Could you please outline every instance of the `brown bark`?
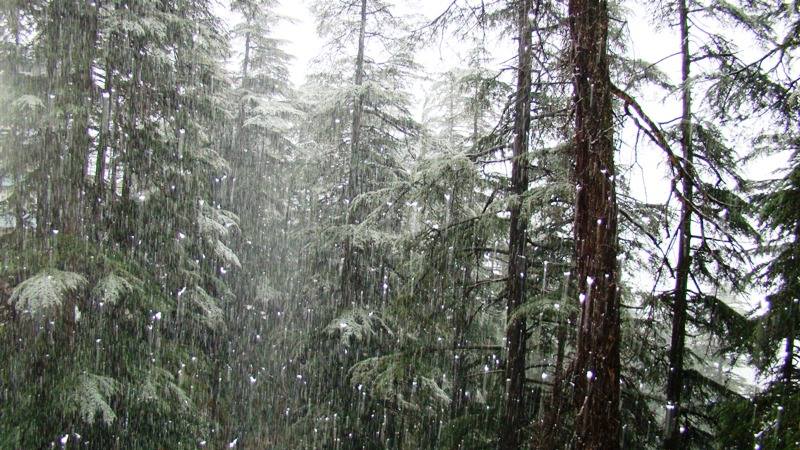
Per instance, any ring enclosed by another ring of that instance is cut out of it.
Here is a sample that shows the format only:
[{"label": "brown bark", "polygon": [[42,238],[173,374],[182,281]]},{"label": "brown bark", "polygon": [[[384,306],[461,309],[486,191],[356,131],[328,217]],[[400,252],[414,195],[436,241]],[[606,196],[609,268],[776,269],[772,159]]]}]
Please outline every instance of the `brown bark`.
[{"label": "brown bark", "polygon": [[[685,327],[687,311],[687,293],[691,262],[691,200],[693,193],[693,185],[690,177],[686,176],[682,178],[682,192],[681,221],[679,231],[678,256],[675,287],[673,295],[672,314],[672,330],[670,347],[668,356],[669,366],[667,377],[666,394],[667,402],[664,448],[674,450],[683,448],[679,425],[681,410],[681,394],[683,387],[683,363],[685,348]],[[691,93],[689,87],[690,64],[687,5],[685,0],[679,0],[679,13],[682,65],[682,96],[681,143],[683,155],[687,165],[687,170],[691,171],[693,158],[691,112]]]},{"label": "brown bark", "polygon": [[617,210],[614,183],[614,158],[611,92],[607,50],[608,17],[606,0],[570,0],[568,4],[575,109],[575,162],[576,194],[575,225],[577,284],[582,299],[573,380],[575,385],[576,429],[576,448],[612,450],[620,447],[619,383],[620,373],[619,341],[620,337],[617,273]]},{"label": "brown bark", "polygon": [[524,388],[525,377],[526,329],[525,318],[513,315],[523,303],[527,270],[525,255],[525,248],[527,225],[527,218],[522,206],[522,198],[528,187],[527,156],[528,136],[530,127],[531,77],[531,24],[528,15],[532,7],[532,0],[520,0],[518,6],[518,53],[517,88],[515,104],[513,153],[511,181],[511,193],[514,197],[510,211],[509,255],[507,285],[507,313],[505,377],[506,387],[502,425],[500,428],[499,449],[518,449],[522,440],[521,431],[525,424],[526,402]]}]

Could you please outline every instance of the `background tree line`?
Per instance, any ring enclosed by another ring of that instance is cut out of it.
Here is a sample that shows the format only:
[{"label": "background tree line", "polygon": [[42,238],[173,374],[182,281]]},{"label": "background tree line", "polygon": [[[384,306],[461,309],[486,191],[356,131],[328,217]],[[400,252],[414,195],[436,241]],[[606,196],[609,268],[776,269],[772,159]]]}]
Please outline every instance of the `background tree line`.
[{"label": "background tree line", "polygon": [[[629,39],[626,4],[595,0],[446,1],[436,18],[412,18],[385,0],[316,1],[309,5],[325,45],[300,87],[290,82],[290,59],[273,32],[281,20],[275,0],[231,0],[224,18],[210,0],[6,1],[0,6],[0,226],[0,355],[0,448],[28,448],[522,448],[796,448],[800,443],[797,340],[800,252],[797,67],[800,15],[799,3],[688,1],[638,5],[653,16],[652,27],[674,31],[678,72],[634,57],[645,43]],[[457,40],[466,56],[458,66],[429,73],[414,58],[438,39]],[[661,162],[647,177],[669,186],[667,198],[653,203],[638,192],[629,153]],[[647,96],[655,94],[680,107],[673,119],[660,123]],[[785,160],[773,179],[755,179],[743,168]]]}]

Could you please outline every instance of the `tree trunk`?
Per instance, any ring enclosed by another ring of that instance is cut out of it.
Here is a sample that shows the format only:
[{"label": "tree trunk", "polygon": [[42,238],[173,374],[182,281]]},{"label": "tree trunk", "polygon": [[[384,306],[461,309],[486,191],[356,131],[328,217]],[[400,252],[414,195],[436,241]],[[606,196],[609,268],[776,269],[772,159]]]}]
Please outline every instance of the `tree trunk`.
[{"label": "tree trunk", "polygon": [[575,225],[577,284],[581,300],[581,313],[578,330],[577,352],[573,375],[575,390],[577,448],[611,450],[620,448],[619,380],[620,376],[619,340],[620,334],[616,257],[617,253],[617,209],[613,177],[615,172],[611,96],[607,49],[608,17],[606,0],[569,0],[569,23],[572,46],[573,83],[575,99],[575,165],[576,189]]},{"label": "tree trunk", "polygon": [[59,23],[59,35],[62,28],[67,28],[72,36],[60,36],[59,39],[70,39],[65,49],[65,54],[56,57],[61,58],[68,54],[66,61],[61,61],[63,78],[67,85],[72,85],[69,100],[76,109],[70,113],[69,123],[65,123],[64,129],[69,137],[70,148],[65,149],[63,172],[64,184],[56,190],[62,210],[60,226],[66,234],[84,235],[84,214],[86,186],[86,171],[89,164],[90,149],[94,142],[89,133],[91,107],[86,106],[87,97],[92,105],[95,101],[93,75],[97,38],[97,5],[76,3],[74,9],[66,8],[63,12],[66,20]]},{"label": "tree trunk", "polygon": [[[456,287],[460,284],[461,288],[458,293],[458,299],[454,307],[452,323],[454,333],[452,345],[453,354],[452,371],[452,396],[450,404],[450,418],[455,419],[463,414],[466,403],[466,379],[468,367],[465,360],[466,354],[463,349],[466,344],[466,334],[469,323],[468,310],[471,290],[469,286],[472,281],[472,269],[470,262],[466,263],[462,276],[460,276],[461,268],[459,261],[456,257],[454,252],[447,263],[450,274],[450,282],[453,287],[451,292],[456,296]],[[459,192],[457,188],[452,192],[450,204],[453,211],[448,216],[455,216],[452,220],[456,222],[462,219],[457,208],[452,207],[459,197]],[[475,247],[473,238],[464,243]],[[462,241],[460,239],[456,241],[456,245],[461,245]],[[468,233],[472,232],[471,227]]]},{"label": "tree trunk", "polygon": [[797,309],[794,304],[790,308],[790,329],[788,334],[787,332],[785,347],[785,354],[781,371],[783,382],[787,387],[791,387],[793,378],[794,366],[794,342],[796,338],[795,326],[797,314],[796,313]]},{"label": "tree trunk", "polygon": [[[14,190],[17,194],[13,196],[13,203],[15,223],[17,249],[20,250],[24,247],[25,227],[24,218],[25,208],[23,190],[23,181],[22,170],[26,165],[15,168],[13,177],[14,181]],[[10,67],[11,73],[11,78],[15,83],[19,82],[19,72],[21,61],[20,49],[21,47],[21,36],[19,11],[13,11],[8,18],[11,30],[11,33],[14,37],[14,45],[13,60]],[[18,137],[19,131],[12,132],[12,145],[18,148],[22,146]]]},{"label": "tree trunk", "polygon": [[[353,207],[353,202],[357,196],[363,192],[363,162],[364,156],[361,149],[360,142],[361,125],[363,112],[364,96],[360,89],[364,80],[364,63],[365,41],[367,10],[367,0],[361,0],[361,4],[358,46],[354,84],[358,92],[354,102],[351,132],[351,147],[346,195],[346,225],[351,226],[359,223],[359,215],[357,209]],[[344,258],[341,276],[341,297],[343,305],[350,305],[355,297],[355,291],[357,286],[355,261],[356,257],[355,250],[352,245],[352,239],[348,236],[345,240],[343,247],[344,253]]]},{"label": "tree trunk", "polygon": [[[235,124],[233,143],[233,151],[227,156],[230,163],[229,181],[226,185],[227,192],[222,193],[221,198],[227,198],[230,206],[236,204],[236,184],[239,174],[237,170],[245,164],[244,154],[242,150],[244,146],[251,143],[245,139],[244,132],[244,124],[246,120],[246,103],[245,99],[247,95],[248,83],[248,76],[250,65],[251,35],[249,31],[245,33],[244,52],[241,73],[241,80],[240,87],[244,95],[239,101],[239,109]],[[249,29],[251,23],[251,19],[248,15],[246,19],[246,23]]]},{"label": "tree trunk", "polygon": [[105,174],[106,172],[107,148],[112,140],[111,131],[111,125],[112,105],[116,103],[112,99],[112,77],[112,71],[109,63],[107,62],[105,70],[105,82],[104,91],[101,97],[102,107],[101,129],[98,137],[97,156],[95,163],[94,190],[94,198],[92,204],[95,236],[99,238],[104,225],[106,196]]},{"label": "tree trunk", "polygon": [[[573,311],[565,322],[562,318],[558,319],[556,334],[556,351],[553,375],[553,383],[551,392],[550,409],[546,413],[535,448],[545,450],[556,448],[563,446],[561,439],[563,435],[562,429],[562,415],[568,405],[569,401],[565,399],[564,382],[569,376],[564,369],[566,346],[569,335],[569,326],[577,321],[577,316]],[[566,305],[569,301],[570,273],[566,272],[563,280],[561,302]]]},{"label": "tree trunk", "polygon": [[[683,386],[683,360],[685,349],[685,327],[687,311],[687,297],[688,281],[691,265],[691,201],[693,194],[692,180],[685,175],[682,181],[682,201],[679,233],[677,270],[672,309],[672,332],[669,353],[669,368],[667,376],[666,397],[665,432],[664,449],[677,450],[683,448],[679,431],[679,424],[681,412],[681,393]],[[690,56],[689,52],[688,15],[686,0],[679,0],[679,12],[682,64],[682,96],[681,145],[688,173],[692,173],[693,148],[692,150],[691,95],[689,84]]]},{"label": "tree trunk", "polygon": [[528,16],[531,9],[531,0],[520,0],[518,6],[518,54],[517,87],[515,106],[512,171],[510,192],[513,196],[510,214],[509,255],[507,290],[506,365],[505,370],[506,392],[498,449],[519,449],[521,441],[521,431],[525,424],[525,397],[524,393],[526,338],[526,321],[521,317],[513,315],[523,303],[527,268],[525,250],[527,223],[527,216],[522,207],[522,198],[528,186],[527,159],[528,136],[530,127],[531,55],[531,21]]}]

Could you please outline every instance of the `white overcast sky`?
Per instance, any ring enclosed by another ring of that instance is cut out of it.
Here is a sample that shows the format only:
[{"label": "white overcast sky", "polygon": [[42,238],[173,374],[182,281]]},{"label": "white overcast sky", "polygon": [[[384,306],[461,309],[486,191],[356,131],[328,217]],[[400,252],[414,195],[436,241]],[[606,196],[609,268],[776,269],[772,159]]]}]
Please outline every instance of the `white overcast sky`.
[{"label": "white overcast sky", "polygon": [[[675,28],[655,27],[652,21],[653,11],[648,11],[652,4],[639,1],[628,1],[623,4],[628,11],[625,18],[629,39],[628,45],[630,56],[650,61],[659,61],[658,66],[677,86],[680,78],[679,39]],[[309,0],[282,0],[277,13],[292,19],[282,23],[276,28],[274,36],[286,41],[285,50],[294,57],[290,70],[292,80],[296,86],[302,85],[312,60],[321,50],[322,40],[317,36],[315,22],[309,9]],[[664,156],[661,150],[650,146],[642,146],[637,153],[633,151],[634,133],[630,126],[621,131],[623,144],[618,157],[620,163],[633,166],[628,174],[633,189],[642,200],[653,202],[664,201],[668,196],[669,184],[664,177],[667,175]],[[452,40],[448,42],[433,41],[417,55],[417,62],[430,73],[446,70],[458,64],[458,54],[467,47]],[[654,89],[638,93],[637,97],[648,113],[655,121],[664,123],[677,119],[681,113],[677,95],[668,96],[663,92]],[[394,2],[397,15],[411,15],[433,19],[447,8],[452,0],[400,0]],[[749,169],[759,173],[751,173],[759,178],[768,178],[779,165],[762,164]],[[230,24],[236,20],[235,16],[225,12],[227,1],[222,0],[220,7],[222,14]],[[695,16],[694,18],[704,29],[713,30],[716,25]],[[515,42],[508,40],[507,47],[499,50],[514,53]],[[424,88],[415,91],[421,105]]]},{"label": "white overcast sky", "polygon": [[[674,84],[678,86],[680,77],[679,40],[676,28],[656,27],[652,21],[653,11],[648,10],[654,3],[642,1],[626,1],[623,6],[627,8],[626,25],[629,36],[628,48],[630,56],[650,61],[659,61],[658,67],[669,76]],[[274,36],[286,41],[285,50],[294,57],[290,69],[292,82],[298,87],[302,85],[312,60],[321,51],[322,40],[317,36],[315,22],[309,9],[309,0],[282,0],[278,8],[278,13],[291,19],[282,23],[276,28]],[[632,146],[635,138],[631,127],[621,131],[623,144],[618,157],[620,163],[631,163],[635,160],[641,167],[633,166],[628,176],[632,183],[631,188],[644,200],[650,202],[664,201],[668,196],[669,184],[665,179],[666,168],[661,150],[645,146],[634,152]],[[417,60],[427,72],[434,73],[449,69],[459,63],[458,57],[467,47],[454,41],[438,42],[434,40],[417,55]],[[637,98],[654,121],[666,123],[679,117],[680,107],[677,95],[669,95],[653,89],[638,94]],[[452,0],[399,0],[394,2],[397,15],[414,15],[419,18],[433,19],[446,9]],[[748,168],[749,176],[763,178],[774,176],[773,171],[783,166],[783,163],[761,164]],[[231,25],[237,18],[227,11],[227,0],[220,0],[220,13]],[[719,27],[696,15],[692,19],[705,30],[713,30]],[[502,47],[498,50],[513,56],[515,43],[509,39],[506,48]],[[425,89],[415,89],[416,101],[422,104]],[[693,29],[694,39],[699,39],[700,32]],[[744,48],[743,52],[755,55],[754,51]]]}]

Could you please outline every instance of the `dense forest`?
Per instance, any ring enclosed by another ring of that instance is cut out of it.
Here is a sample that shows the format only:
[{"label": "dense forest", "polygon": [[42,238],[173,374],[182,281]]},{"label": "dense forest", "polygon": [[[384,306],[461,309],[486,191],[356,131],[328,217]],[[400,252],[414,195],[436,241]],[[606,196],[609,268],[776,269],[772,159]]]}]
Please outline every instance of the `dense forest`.
[{"label": "dense forest", "polygon": [[[800,2],[796,0],[659,0],[455,0],[392,4],[390,0],[314,0],[297,7],[312,14],[321,47],[296,84],[287,42],[274,31],[285,22],[277,0],[3,0],[0,4],[0,449],[129,449],[234,448],[257,449],[800,449]],[[676,52],[654,62],[644,57],[667,39]],[[433,46],[450,57],[435,65],[421,59]],[[632,23],[653,33],[633,38]]]}]

